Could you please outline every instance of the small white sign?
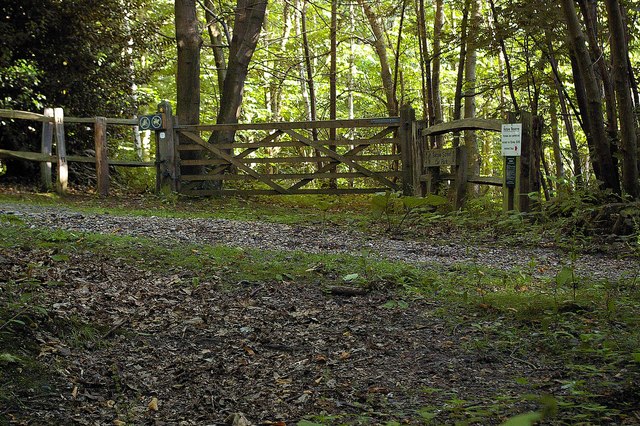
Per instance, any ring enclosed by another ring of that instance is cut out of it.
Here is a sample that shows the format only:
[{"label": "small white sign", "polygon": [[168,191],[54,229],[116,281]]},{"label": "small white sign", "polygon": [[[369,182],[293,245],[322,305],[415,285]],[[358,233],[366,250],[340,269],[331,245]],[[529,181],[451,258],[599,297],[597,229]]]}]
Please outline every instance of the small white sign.
[{"label": "small white sign", "polygon": [[502,124],[502,156],[521,156],[522,127],[522,123],[513,123],[511,124]]}]

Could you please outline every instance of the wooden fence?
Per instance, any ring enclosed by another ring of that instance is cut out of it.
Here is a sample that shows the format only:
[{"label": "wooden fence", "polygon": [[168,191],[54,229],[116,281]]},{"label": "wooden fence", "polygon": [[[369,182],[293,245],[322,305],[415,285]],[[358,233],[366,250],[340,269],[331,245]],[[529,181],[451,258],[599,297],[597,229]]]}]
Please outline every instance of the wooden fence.
[{"label": "wooden fence", "polygon": [[[98,117],[90,118],[65,117],[62,108],[46,108],[43,114],[29,112],[0,109],[0,117],[4,118],[34,121],[42,123],[41,152],[15,151],[0,149],[0,157],[11,158],[40,162],[40,178],[43,189],[48,190],[53,189],[52,174],[53,163],[56,165],[56,191],[62,194],[67,191],[68,181],[68,162],[95,163],[97,176],[97,193],[102,196],[107,196],[109,191],[109,166],[142,167],[156,167],[155,162],[113,160],[108,158],[107,141],[107,125],[138,126],[138,119],[125,119]],[[64,123],[83,123],[94,127],[95,156],[67,155]]]},{"label": "wooden fence", "polygon": [[[5,110],[0,110],[0,117],[31,120],[42,123],[41,153],[0,150],[0,156],[41,162],[41,178],[44,189],[52,188],[52,164],[56,163],[57,175],[56,191],[63,193],[67,190],[68,162],[96,163],[98,195],[107,196],[109,186],[109,166],[156,167],[156,190],[167,188],[180,194],[203,196],[222,194],[262,195],[279,194],[331,194],[370,193],[393,190],[408,195],[422,196],[434,191],[440,181],[452,181],[455,208],[461,207],[467,195],[468,184],[502,186],[505,210],[527,211],[529,207],[529,193],[539,189],[539,161],[535,148],[541,141],[534,141],[533,117],[522,112],[519,121],[523,125],[522,156],[504,159],[504,168],[510,176],[473,176],[468,173],[466,148],[428,149],[427,139],[436,135],[467,130],[501,131],[501,124],[517,122],[514,114],[503,120],[465,119],[429,127],[416,120],[414,111],[408,107],[402,108],[400,117],[302,122],[205,125],[181,125],[173,115],[170,104],[164,101],[157,108],[162,117],[162,125],[156,128],[156,158],[155,162],[109,160],[107,152],[107,125],[138,126],[137,119],[87,118],[64,117],[62,109],[46,109],[44,114]],[[95,157],[66,155],[64,122],[94,124]],[[236,135],[229,142],[211,144],[208,139],[216,139],[216,133]]]},{"label": "wooden fence", "polygon": [[[292,194],[327,194],[372,193],[389,190],[409,193],[413,191],[411,176],[412,153],[416,151],[418,142],[414,111],[405,107],[399,117],[324,121],[209,125],[179,125],[170,113],[170,106],[165,104],[159,107],[166,121],[165,128],[174,130],[172,135],[165,134],[160,144],[166,157],[158,160],[163,169],[160,174],[163,184],[180,193],[190,195],[238,194],[251,195]],[[233,142],[211,144],[207,140],[230,132],[236,136]],[[244,182],[251,182],[248,188]]]}]

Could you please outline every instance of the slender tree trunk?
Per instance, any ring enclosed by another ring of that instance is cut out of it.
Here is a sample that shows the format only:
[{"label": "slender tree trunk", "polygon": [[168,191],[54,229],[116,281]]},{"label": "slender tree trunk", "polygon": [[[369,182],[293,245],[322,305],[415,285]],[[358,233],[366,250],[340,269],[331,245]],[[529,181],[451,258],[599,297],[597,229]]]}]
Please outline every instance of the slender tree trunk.
[{"label": "slender tree trunk", "polygon": [[[442,42],[442,32],[444,24],[444,11],[443,0],[436,0],[436,8],[434,18],[433,51],[432,76],[433,110],[434,124],[438,124],[444,121],[441,92],[440,87],[441,59],[442,52],[441,48]],[[439,135],[435,137],[435,148],[443,148],[443,136]]]},{"label": "slender tree trunk", "polygon": [[[337,15],[338,0],[331,0],[331,15],[330,38],[330,73],[329,77],[330,87],[330,119],[334,121],[337,117],[337,29],[338,13]],[[337,132],[335,128],[331,128],[329,132],[329,139],[334,142],[337,138]],[[337,180],[333,178],[329,180],[329,188],[337,188]],[[334,165],[328,172],[335,173],[337,169]],[[336,151],[336,145],[330,145],[329,149]]]},{"label": "slender tree trunk", "polygon": [[[520,108],[515,95],[510,59],[507,51],[505,42],[503,37],[499,35],[498,40],[504,60],[505,64],[507,78],[507,82],[513,106],[515,112],[519,112]],[[490,0],[491,13],[493,17],[495,27],[499,34],[498,14],[496,9],[494,0]]]},{"label": "slender tree trunk", "polygon": [[400,71],[401,67],[400,66],[401,46],[402,36],[404,25],[404,21],[406,6],[408,0],[402,0],[402,7],[397,40],[397,43],[395,51],[394,78],[393,82],[394,94],[394,98],[396,99],[396,103],[403,106],[404,100],[404,85],[400,83],[400,102],[398,102],[398,98],[397,94],[399,85],[398,83],[400,74],[400,79],[402,82],[402,76]]},{"label": "slender tree trunk", "polygon": [[[480,33],[480,25],[482,17],[480,11],[480,0],[472,0],[471,9],[471,17],[467,39],[467,45],[465,65],[465,80],[464,103],[464,118],[474,118],[476,114],[476,77],[477,55],[476,38]],[[481,162],[477,139],[477,133],[473,130],[467,130],[464,134],[465,145],[467,148],[469,163],[469,172],[473,175],[479,175]],[[472,185],[472,187],[477,194],[479,190],[479,185]]]},{"label": "slender tree trunk", "polygon": [[573,125],[568,109],[563,85],[560,79],[560,75],[558,69],[558,65],[554,54],[551,36],[550,33],[546,33],[548,56],[553,73],[553,81],[558,97],[558,101],[561,108],[561,112],[568,138],[570,143],[571,155],[573,166],[574,177],[575,177],[577,186],[583,186],[584,180],[579,152],[575,135],[575,131]]},{"label": "slender tree trunk", "polygon": [[[176,0],[174,5],[177,48],[177,97],[176,114],[179,124],[198,124],[200,111],[200,50],[202,43],[199,31],[195,0]],[[201,174],[205,169],[201,166],[182,167],[181,174]],[[201,151],[186,151],[181,154],[182,159],[201,159]]]},{"label": "slender tree trunk", "polygon": [[385,93],[388,113],[391,116],[398,116],[399,112],[397,100],[395,94],[395,88],[393,83],[393,79],[387,53],[387,46],[383,29],[375,14],[371,8],[367,0],[357,0],[362,8],[369,23],[374,37],[373,44],[379,59],[381,67],[381,74],[383,89]]},{"label": "slender tree trunk", "polygon": [[611,53],[613,61],[613,73],[618,107],[620,114],[621,151],[623,160],[622,165],[623,188],[627,194],[636,199],[640,197],[640,185],[638,167],[638,154],[636,124],[634,113],[634,108],[630,85],[630,75],[628,65],[629,59],[625,27],[621,10],[621,6],[618,0],[605,0],[608,17],[609,29],[611,37]]},{"label": "slender tree trunk", "polygon": [[605,54],[600,47],[598,40],[598,21],[597,17],[598,11],[596,0],[579,0],[579,4],[585,25],[587,37],[592,59],[596,70],[595,75],[599,85],[603,89],[605,104],[604,102],[606,117],[605,128],[609,138],[615,168],[617,169],[617,160],[616,158],[618,133],[616,104],[613,80],[609,70],[610,65]]},{"label": "slender tree trunk", "polygon": [[[310,48],[308,40],[307,23],[307,0],[303,0],[303,5],[300,18],[302,35],[304,58],[306,76],[305,80],[306,80],[309,97],[309,121],[317,121],[317,102],[315,90],[315,86]],[[322,161],[319,159],[321,155],[317,149],[314,154],[318,158],[317,165],[317,169],[321,169],[323,165]],[[312,139],[317,142],[318,138],[318,130],[315,126],[312,130]]]},{"label": "slender tree trunk", "polygon": [[[220,102],[220,107],[217,117],[217,124],[234,124],[238,122],[241,112],[245,81],[247,77],[249,64],[258,43],[266,12],[267,0],[238,0],[233,28],[233,34],[229,51],[227,70]],[[210,134],[209,142],[214,144],[233,143],[235,136],[235,131],[221,131]],[[222,185],[221,180],[211,184],[213,188],[221,189]]]},{"label": "slender tree trunk", "polygon": [[594,145],[595,159],[599,163],[599,167],[595,168],[597,178],[601,181],[604,188],[610,189],[616,193],[620,194],[620,184],[617,169],[615,168],[603,120],[601,95],[593,69],[592,64],[586,44],[586,40],[579,21],[573,0],[560,0],[567,25],[570,48],[574,51],[576,62],[575,73],[582,81],[575,81],[577,90],[581,82],[586,96],[586,103],[580,111]]},{"label": "slender tree trunk", "polygon": [[560,144],[560,137],[558,129],[559,123],[557,112],[557,96],[550,96],[550,107],[549,111],[552,142],[552,150],[555,167],[555,175],[559,183],[564,176],[564,168],[562,154]]},{"label": "slender tree trunk", "polygon": [[[464,78],[465,61],[467,45],[467,26],[469,14],[469,9],[471,0],[465,0],[465,3],[460,33],[461,33],[459,59],[458,64],[456,85],[454,99],[453,120],[459,120],[461,117],[462,93]],[[460,144],[460,132],[453,132],[453,146],[457,148]]]},{"label": "slender tree trunk", "polygon": [[429,126],[435,125],[432,72],[432,61],[429,52],[425,16],[425,9],[424,0],[418,0],[416,6],[417,8],[419,45],[421,57],[422,83],[423,105],[425,118]]},{"label": "slender tree trunk", "polygon": [[214,56],[214,60],[216,67],[216,72],[218,83],[218,87],[219,93],[222,93],[226,74],[226,61],[224,53],[224,40],[219,27],[220,23],[214,12],[214,5],[212,0],[205,0],[205,16],[207,23],[207,30],[209,35],[211,46]]}]

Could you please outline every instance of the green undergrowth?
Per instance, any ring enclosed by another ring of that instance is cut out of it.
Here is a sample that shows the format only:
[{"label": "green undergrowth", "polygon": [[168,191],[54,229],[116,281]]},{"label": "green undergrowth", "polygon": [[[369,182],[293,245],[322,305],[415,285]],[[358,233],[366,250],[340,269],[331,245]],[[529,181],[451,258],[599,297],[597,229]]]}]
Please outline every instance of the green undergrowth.
[{"label": "green undergrowth", "polygon": [[[533,263],[527,268],[504,271],[468,263],[446,268],[439,265],[415,265],[381,260],[366,251],[356,255],[342,255],[260,250],[208,245],[187,245],[143,238],[28,228],[17,217],[0,216],[0,262],[2,254],[38,251],[45,259],[28,264],[22,276],[6,281],[0,280],[0,402],[19,405],[26,395],[49,392],[55,377],[55,366],[44,366],[38,360],[39,345],[34,339],[34,330],[42,329],[54,332],[70,347],[96,347],[105,331],[99,324],[88,324],[73,318],[61,323],[49,317],[48,309],[41,297],[47,286],[64,285],[61,281],[35,279],[40,275],[28,272],[54,264],[61,268],[74,266],[73,259],[88,254],[98,260],[116,260],[144,271],[176,276],[175,285],[197,286],[208,280],[218,280],[223,291],[233,291],[247,283],[271,282],[296,283],[326,289],[335,285],[361,287],[388,295],[382,308],[400,311],[419,301],[429,301],[434,307],[426,315],[443,319],[451,336],[465,335],[456,344],[460,354],[506,360],[523,368],[513,370],[513,383],[521,387],[521,392],[493,390],[491,397],[470,398],[451,389],[442,390],[450,397],[444,405],[428,406],[410,415],[429,424],[456,422],[474,424],[495,423],[495,419],[506,420],[517,406],[534,407],[524,417],[511,420],[542,418],[550,424],[620,423],[633,420],[640,402],[640,272],[609,281],[576,275],[571,264],[560,265],[543,276]],[[359,422],[350,417],[323,422],[314,417],[308,421],[323,424],[353,424]],[[402,421],[401,414],[389,412],[389,424]]]},{"label": "green undergrowth", "polygon": [[214,198],[194,198],[173,194],[157,195],[153,194],[117,195],[107,198],[83,195],[71,195],[63,197],[52,193],[21,193],[19,194],[0,194],[0,202],[17,202],[34,205],[66,207],[81,212],[99,214],[188,218],[216,218],[250,221],[261,221],[290,224],[313,224],[322,225],[329,222],[333,224],[355,226],[363,229],[372,222],[369,207],[369,197],[301,196],[258,197],[242,198],[236,197]]}]

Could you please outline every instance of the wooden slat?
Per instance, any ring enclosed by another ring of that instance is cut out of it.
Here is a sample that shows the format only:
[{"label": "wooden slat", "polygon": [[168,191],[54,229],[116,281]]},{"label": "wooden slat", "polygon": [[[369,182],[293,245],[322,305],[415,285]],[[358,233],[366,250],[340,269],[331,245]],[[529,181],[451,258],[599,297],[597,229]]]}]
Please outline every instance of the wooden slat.
[{"label": "wooden slat", "polygon": [[174,128],[181,130],[204,131],[253,130],[291,130],[295,129],[348,128],[385,127],[385,126],[396,127],[401,123],[398,117],[390,117],[388,118],[352,119],[338,120],[316,121],[285,122],[265,123],[229,124],[199,125],[180,125]]},{"label": "wooden slat", "polygon": [[[244,143],[222,144],[215,145],[221,149],[229,149],[260,148],[272,147],[273,148],[296,147],[307,146],[299,141],[276,141],[278,142],[266,143]],[[330,141],[324,140],[318,142],[324,145],[346,146],[367,145],[374,145],[398,143],[400,142],[397,138],[380,138],[376,139],[356,139],[352,140],[346,139],[335,141]],[[178,150],[183,151],[204,150],[199,144],[180,144]]]},{"label": "wooden slat", "polygon": [[[388,191],[389,188],[339,188],[335,189],[327,188],[320,188],[316,189],[302,189],[292,190],[286,195],[322,195],[361,194],[370,194]],[[262,190],[258,189],[252,190],[235,190],[231,189],[217,190],[206,190],[184,189],[180,192],[185,195],[200,196],[214,196],[218,195],[222,196],[226,195],[231,196],[273,195],[283,195],[274,190]]]},{"label": "wooden slat", "polygon": [[[309,173],[273,174],[268,175],[271,179],[276,180],[301,179],[310,178],[319,179],[342,178],[346,178],[350,179],[357,178],[369,178],[369,177],[357,172],[315,173]],[[216,181],[220,180],[239,181],[249,181],[255,179],[251,176],[242,174],[241,175],[235,174],[206,174],[204,175],[182,175],[180,179],[187,181]],[[401,172],[391,171],[385,172],[374,172],[379,175],[386,177],[401,177]]]},{"label": "wooden slat", "polygon": [[[110,118],[106,118],[107,124],[112,125],[133,125],[138,126],[138,119],[130,119]],[[65,117],[65,123],[82,123],[91,124],[95,123],[95,118],[68,117]]]},{"label": "wooden slat", "polygon": [[21,119],[44,122],[46,121],[48,122],[53,121],[53,117],[49,117],[42,114],[23,111],[4,109],[0,109],[0,117],[2,118],[17,119]]},{"label": "wooden slat", "polygon": [[65,133],[64,124],[64,113],[62,108],[54,108],[54,132],[56,144],[57,170],[57,184],[56,189],[59,194],[64,194],[67,192],[68,182],[68,163],[66,151]]},{"label": "wooden slat", "polygon": [[[316,163],[320,161],[330,161],[333,157],[322,156],[318,157],[284,157],[262,158],[252,158],[237,159],[244,164],[249,164],[253,163],[258,164],[274,164],[289,163],[293,164],[306,163]],[[395,155],[389,154],[387,155],[342,155],[346,158],[351,160],[360,162],[379,161],[390,161],[401,160],[400,155],[396,154]],[[223,160],[217,159],[201,159],[199,160],[181,160],[181,165],[185,166],[208,165],[228,165],[229,163]],[[341,163],[335,161],[334,165]]]},{"label": "wooden slat", "polygon": [[467,178],[467,182],[471,183],[487,185],[494,186],[503,186],[503,177],[489,176],[470,176]]},{"label": "wooden slat", "polygon": [[[30,161],[41,162],[54,162],[58,158],[54,155],[50,155],[32,152],[18,151],[9,151],[11,150],[0,149],[0,157],[11,158],[16,158]],[[155,167],[155,162],[150,162],[134,161],[109,159],[107,163],[111,166],[138,167]],[[66,157],[68,162],[95,163],[96,161],[95,157],[79,156],[71,155]]]},{"label": "wooden slat", "polygon": [[501,127],[504,122],[503,120],[491,119],[469,118],[438,124],[422,130],[422,136],[433,136],[447,133],[455,131],[470,130],[478,130],[501,131]]},{"label": "wooden slat", "polygon": [[[268,135],[259,142],[268,143],[273,141],[277,139],[277,138],[283,133],[279,130],[275,132]],[[239,160],[247,156],[251,153],[256,151],[259,148],[249,148],[244,151],[233,157]],[[214,170],[213,169],[213,173],[222,173],[230,167],[230,163],[225,165],[221,165]]]},{"label": "wooden slat", "polygon": [[396,190],[398,189],[398,185],[383,177],[375,175],[375,173],[348,158],[318,144],[314,141],[292,130],[285,130],[286,133],[323,153],[328,156],[340,162],[348,165],[354,169],[378,181],[384,185]]},{"label": "wooden slat", "polygon": [[9,158],[16,158],[30,161],[43,162],[51,162],[56,161],[57,156],[46,154],[38,153],[22,151],[12,151],[4,149],[0,149],[0,157]]},{"label": "wooden slat", "polygon": [[[43,121],[42,124],[41,147],[41,154],[51,156],[53,152],[53,123],[49,121]],[[48,161],[40,163],[40,178],[42,190],[49,191],[53,188],[52,179],[52,162]],[[44,116],[48,118],[52,118],[54,113],[52,108],[45,108],[44,112]]]},{"label": "wooden slat", "polygon": [[[354,147],[343,155],[348,156],[354,156],[366,149],[368,145],[362,144]],[[296,183],[289,188],[290,190],[294,190],[302,187],[313,181],[313,177],[309,178],[305,178]],[[321,173],[329,171],[334,169],[335,165],[339,164],[339,161],[334,160],[326,164],[316,172]],[[385,128],[376,134],[373,138],[381,138],[393,132],[394,130],[390,128]]]},{"label": "wooden slat", "polygon": [[105,117],[96,117],[94,127],[94,136],[96,157],[95,158],[96,162],[97,186],[97,192],[100,197],[108,197],[109,187],[109,168],[107,150],[107,121]]},{"label": "wooden slat", "polygon": [[[20,119],[43,122],[53,122],[55,118],[46,116],[42,114],[24,111],[4,109],[0,109],[0,118]],[[107,124],[116,125],[137,125],[139,120],[133,119],[107,118]],[[84,123],[91,124],[95,123],[95,118],[64,117],[64,123]]]},{"label": "wooden slat", "polygon": [[229,155],[225,152],[206,142],[196,134],[186,131],[182,131],[181,134],[186,136],[193,141],[201,145],[214,154],[233,164],[240,169],[251,175],[280,193],[285,194],[289,192],[286,189],[271,180],[267,177],[258,173],[235,158]]}]

